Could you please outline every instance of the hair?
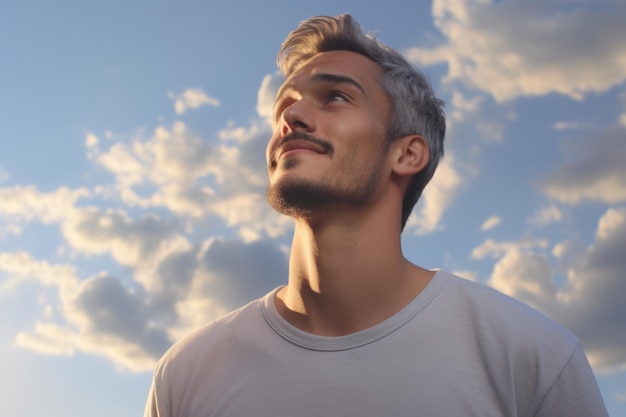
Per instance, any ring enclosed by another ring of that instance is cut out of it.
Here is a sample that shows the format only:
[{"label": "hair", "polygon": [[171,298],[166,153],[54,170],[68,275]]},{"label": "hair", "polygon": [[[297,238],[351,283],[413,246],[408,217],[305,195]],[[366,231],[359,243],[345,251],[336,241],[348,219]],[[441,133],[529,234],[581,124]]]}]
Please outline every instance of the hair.
[{"label": "hair", "polygon": [[324,52],[342,50],[354,52],[363,55],[379,65],[383,71],[380,81],[382,88],[389,97],[391,107],[387,127],[387,138],[389,142],[404,136],[416,134],[421,136],[426,140],[429,151],[429,160],[427,165],[413,176],[403,198],[401,228],[404,229],[408,218],[428,182],[430,181],[443,154],[443,144],[446,126],[443,108],[444,102],[436,97],[428,78],[414,65],[409,62],[397,51],[382,43],[372,35],[364,33],[359,24],[347,13],[336,17],[322,16],[314,17],[304,21],[287,36],[277,57],[277,65],[284,76],[288,77],[303,63],[317,54]]}]

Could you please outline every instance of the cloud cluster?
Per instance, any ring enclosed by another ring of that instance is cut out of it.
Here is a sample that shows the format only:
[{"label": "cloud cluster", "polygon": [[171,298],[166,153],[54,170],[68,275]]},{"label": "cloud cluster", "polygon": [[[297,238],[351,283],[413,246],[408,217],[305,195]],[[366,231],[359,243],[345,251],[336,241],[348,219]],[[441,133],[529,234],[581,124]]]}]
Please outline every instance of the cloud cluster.
[{"label": "cloud cluster", "polygon": [[[155,127],[150,133],[102,141],[92,132],[84,137],[88,158],[111,182],[73,189],[63,187],[47,192],[32,186],[0,187],[0,237],[20,233],[33,222],[58,228],[62,241],[57,256],[43,261],[26,252],[0,252],[0,276],[7,277],[0,294],[23,282],[35,282],[45,289],[41,317],[32,329],[17,334],[17,345],[47,354],[72,355],[79,352],[106,357],[121,369],[137,372],[150,370],[154,361],[173,340],[286,281],[287,258],[283,239],[291,227],[291,221],[273,212],[266,203],[265,145],[270,135],[273,97],[282,77],[275,74],[264,77],[258,93],[257,118],[245,126],[229,125],[211,135],[201,134],[182,121]],[[542,237],[503,242],[488,238],[471,252],[474,259],[493,262],[489,284],[534,306],[571,328],[582,340],[597,369],[625,366],[624,303],[618,297],[625,292],[623,249],[626,243],[626,194],[625,122],[589,137],[564,141],[564,162],[538,179],[538,188],[549,201],[528,218],[531,225],[540,227],[562,221],[566,215],[564,207],[590,202],[608,205],[598,224],[593,242],[584,245],[569,241],[554,243]],[[624,38],[624,6],[609,3],[592,7],[581,1],[565,10],[552,1],[508,2],[434,0],[434,19],[446,42],[439,46],[409,50],[408,55],[419,64],[448,63],[447,82],[479,94],[452,92],[451,122],[460,124],[476,120],[488,94],[501,101],[523,96],[558,93],[580,100],[591,92],[603,92],[626,79],[625,44],[606,40]],[[442,230],[445,213],[471,174],[467,154],[448,152],[407,226],[409,234],[422,235]],[[178,115],[206,105],[218,106],[220,102],[200,89],[189,89],[180,94],[169,93]],[[107,271],[83,271],[72,263],[76,259],[96,259],[114,267]],[[482,133],[493,141],[501,139],[504,121],[481,124]],[[479,227],[484,233],[504,229],[499,216],[492,216]],[[580,129],[579,121],[556,122],[554,129]]]},{"label": "cloud cluster", "polygon": [[[626,292],[626,283],[623,273],[626,267],[626,259],[623,255],[623,249],[626,245],[626,208],[612,208],[607,210],[599,220],[594,241],[584,249],[563,241],[548,250],[546,241],[497,242],[489,239],[474,249],[472,256],[476,259],[492,257],[496,260],[489,282],[495,288],[533,306],[566,326],[580,338],[594,367],[599,370],[626,368],[626,323],[623,319],[626,315],[626,306],[623,302],[623,296]],[[559,269],[555,265],[559,260],[564,271],[563,282],[558,283]]]},{"label": "cloud cluster", "polygon": [[459,82],[468,87],[489,93],[499,102],[522,96],[541,96],[556,92],[580,101],[586,94],[604,92],[626,80],[626,44],[620,40],[626,38],[626,5],[622,2],[572,2],[566,7],[559,0],[518,2],[512,1],[499,2],[463,0],[435,0],[432,7],[435,24],[443,36],[443,42],[433,47],[415,47],[406,54],[419,65],[445,63],[448,67],[447,82]]},{"label": "cloud cluster", "polygon": [[[623,111],[613,126],[596,129],[593,123],[569,119],[554,120],[552,127],[558,131],[584,131],[586,135],[562,141],[563,160],[549,171],[537,174],[536,185],[543,198],[535,212],[528,216],[528,224],[532,226],[519,241],[498,241],[488,238],[472,251],[472,259],[494,262],[488,281],[490,285],[530,304],[572,329],[582,340],[596,369],[614,369],[626,366],[624,351],[626,328],[620,317],[626,316],[624,304],[617,295],[626,293],[626,282],[623,278],[624,262],[623,252],[626,236],[623,205],[626,200],[626,118]],[[501,106],[493,112],[500,113],[519,97],[538,97],[556,93],[581,102],[591,95],[619,88],[626,79],[626,44],[620,40],[626,38],[626,4],[617,1],[595,2],[564,2],[555,0],[519,2],[510,1],[434,0],[432,11],[439,38],[432,37],[430,45],[408,49],[405,54],[419,66],[447,64],[447,73],[442,82],[451,94],[449,114],[453,129],[470,121],[478,132],[482,131],[496,142],[501,139],[504,119],[514,120],[517,116],[511,112],[494,124],[484,118],[485,108],[491,104],[485,97],[490,96]],[[571,239],[552,244],[539,234],[549,226],[577,221],[570,208],[588,203],[605,208],[605,213],[599,220],[594,241],[586,244]],[[487,233],[500,222],[497,216],[484,221],[481,229]],[[462,177],[453,184],[469,186]],[[421,230],[433,230],[421,224]],[[624,92],[619,98],[626,103]]]},{"label": "cloud cluster", "polygon": [[[100,141],[96,133],[86,133],[85,142],[88,159],[107,173],[112,182],[74,189],[63,187],[46,193],[31,185],[0,188],[0,217],[3,233],[19,234],[34,222],[59,229],[62,239],[54,261],[34,259],[28,252],[0,252],[0,277],[6,277],[1,295],[27,280],[41,286],[41,317],[32,329],[20,332],[14,340],[18,346],[51,355],[73,355],[78,352],[106,357],[120,369],[136,372],[150,370],[158,356],[176,339],[285,281],[286,253],[280,242],[269,238],[286,235],[292,222],[273,212],[266,203],[265,145],[271,131],[262,110],[276,83],[264,83],[259,93],[260,120],[252,120],[249,127],[226,126],[211,139],[201,137],[180,120],[169,126],[157,126],[150,135],[140,132],[130,138],[107,136],[108,141]],[[71,264],[75,258],[87,258],[122,267],[109,272],[86,273]],[[198,91],[188,90],[177,98],[178,111],[209,103]],[[217,238],[220,227],[226,235],[235,232],[231,238]]]},{"label": "cloud cluster", "polygon": [[121,369],[138,372],[149,370],[155,361],[172,342],[192,330],[278,285],[285,281],[286,257],[284,250],[273,241],[261,240],[247,243],[239,239],[206,238],[195,243],[190,241],[180,224],[153,216],[133,220],[125,212],[79,207],[61,226],[67,243],[76,254],[110,256],[115,262],[128,268],[130,274],[116,277],[106,272],[83,278],[77,268],[70,264],[37,260],[25,252],[0,252],[0,275],[10,276],[14,286],[25,281],[35,282],[54,291],[53,301],[47,295],[42,309],[45,313],[32,330],[20,332],[16,338],[16,345],[46,354],[59,355],[72,355],[79,352],[107,357]]}]

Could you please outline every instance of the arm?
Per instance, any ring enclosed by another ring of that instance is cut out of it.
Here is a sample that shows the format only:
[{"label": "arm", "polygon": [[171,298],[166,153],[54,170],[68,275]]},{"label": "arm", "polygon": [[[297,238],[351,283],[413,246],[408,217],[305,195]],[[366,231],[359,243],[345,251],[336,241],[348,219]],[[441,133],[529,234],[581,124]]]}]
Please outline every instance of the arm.
[{"label": "arm", "polygon": [[587,359],[581,347],[577,345],[571,357],[551,388],[539,405],[535,417],[609,417],[600,392],[595,377]]}]

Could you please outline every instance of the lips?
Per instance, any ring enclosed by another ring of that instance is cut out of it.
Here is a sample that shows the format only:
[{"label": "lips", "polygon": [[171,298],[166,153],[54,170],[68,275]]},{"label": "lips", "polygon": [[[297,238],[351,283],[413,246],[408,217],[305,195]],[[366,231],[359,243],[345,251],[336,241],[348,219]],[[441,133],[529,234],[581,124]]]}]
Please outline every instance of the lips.
[{"label": "lips", "polygon": [[333,147],[328,141],[300,131],[294,131],[277,140],[269,154],[268,163],[269,168],[275,168],[279,159],[287,153],[300,150],[312,152],[324,155],[328,155],[332,157],[334,151]]},{"label": "lips", "polygon": [[308,141],[300,140],[293,140],[286,143],[278,149],[277,156],[277,160],[281,158],[285,154],[291,151],[300,150],[311,151],[320,154],[325,154],[328,152],[324,148]]}]

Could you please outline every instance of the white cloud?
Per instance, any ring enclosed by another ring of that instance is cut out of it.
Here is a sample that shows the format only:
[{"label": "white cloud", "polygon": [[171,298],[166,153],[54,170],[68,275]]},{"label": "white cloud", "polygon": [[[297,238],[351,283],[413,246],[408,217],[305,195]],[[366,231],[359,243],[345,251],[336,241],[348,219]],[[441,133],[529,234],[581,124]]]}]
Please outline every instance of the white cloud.
[{"label": "white cloud", "polygon": [[[84,279],[74,266],[36,259],[26,252],[0,253],[0,271],[9,277],[2,286],[1,296],[7,296],[9,290],[27,280],[41,285],[43,300],[39,319],[32,329],[17,333],[17,346],[49,355],[74,355],[78,352],[106,357],[120,369],[135,372],[147,371],[170,343],[193,329],[252,299],[260,296],[286,279],[286,254],[282,247],[265,239],[282,235],[292,227],[291,220],[272,211],[265,200],[266,177],[265,147],[271,132],[266,120],[255,120],[247,127],[238,127],[231,124],[209,142],[179,121],[170,127],[158,126],[150,136],[139,130],[136,136],[105,134],[105,144],[92,132],[84,137],[89,157],[113,175],[114,186],[98,185],[92,190],[62,188],[45,194],[34,187],[0,188],[0,214],[15,228],[35,219],[48,224],[58,223],[64,240],[57,257],[108,257],[128,275],[121,280],[106,271]],[[238,239],[205,239],[207,218],[222,218],[227,228],[240,234]],[[76,201],[92,197],[105,198],[105,207],[78,206]],[[263,97],[268,94],[270,79],[259,91],[259,110],[263,114]]]},{"label": "white cloud", "polygon": [[74,355],[78,352],[106,357],[120,369],[135,372],[143,372],[152,368],[154,362],[172,342],[189,331],[264,293],[283,282],[287,274],[286,255],[280,246],[257,237],[250,242],[212,238],[204,242],[192,244],[186,240],[194,233],[181,222],[169,220],[153,215],[134,219],[121,209],[75,208],[62,224],[62,230],[67,242],[76,254],[111,255],[116,262],[126,267],[134,280],[126,283],[104,272],[86,279],[79,279],[75,266],[34,259],[28,252],[0,253],[0,271],[9,278],[3,285],[0,296],[10,295],[6,290],[27,280],[56,291],[56,300],[42,305],[41,318],[30,331],[18,332],[15,341],[17,346],[48,355]]},{"label": "white cloud", "polygon": [[31,254],[25,251],[17,251],[15,252],[6,252],[0,253],[0,272],[4,272],[9,278],[20,282],[31,281],[36,282],[46,287],[51,287],[58,288],[61,293],[69,293],[75,288],[78,282],[76,269],[73,265],[67,264],[56,264],[43,260],[37,260],[33,258]]},{"label": "white cloud", "polygon": [[36,282],[46,287],[55,289],[57,298],[53,306],[49,305],[44,306],[42,316],[52,317],[59,316],[65,323],[61,324],[50,321],[38,321],[32,331],[23,331],[16,334],[15,342],[17,346],[44,354],[71,356],[78,351],[107,357],[119,366],[132,371],[145,371],[150,369],[156,359],[171,342],[167,339],[165,331],[152,328],[148,321],[148,313],[141,298],[135,295],[123,286],[119,280],[102,275],[79,281],[75,267],[67,264],[54,264],[44,260],[37,260],[24,251],[13,253],[0,253],[0,270],[10,276],[22,281],[28,280]]},{"label": "white cloud", "polygon": [[573,130],[578,130],[586,127],[590,127],[588,123],[584,123],[577,121],[558,121],[553,124],[553,129],[558,131]]},{"label": "white cloud", "polygon": [[557,289],[552,279],[552,269],[549,260],[545,255],[522,250],[512,246],[505,253],[494,266],[493,272],[488,283],[498,290],[524,301],[543,310],[547,314],[551,313],[543,300],[555,298]]},{"label": "white cloud", "polygon": [[455,161],[453,155],[449,153],[440,162],[433,178],[426,188],[417,206],[418,213],[413,212],[406,223],[407,230],[412,229],[415,233],[420,235],[434,231],[440,226],[440,222],[443,215],[452,202],[463,183],[463,181],[455,165]]},{"label": "white cloud", "polygon": [[480,226],[480,230],[483,231],[487,231],[492,229],[497,226],[501,223],[501,218],[498,216],[491,216]]},{"label": "white cloud", "polygon": [[563,9],[562,2],[556,0],[525,2],[503,2],[460,0],[435,0],[432,7],[435,24],[445,38],[445,43],[431,48],[412,48],[406,55],[421,66],[443,62],[448,64],[447,82],[460,81],[466,85],[489,93],[500,102],[521,96],[542,95],[557,93],[578,99],[591,92],[602,92],[623,82],[626,78],[626,44],[620,40],[626,38],[626,6],[620,2],[607,3],[600,7],[585,3],[571,3],[567,11]]},{"label": "white cloud", "polygon": [[271,123],[273,118],[273,107],[276,94],[278,89],[284,80],[284,77],[278,73],[266,75],[263,80],[257,96],[257,113],[269,123]]},{"label": "white cloud", "polygon": [[171,92],[167,93],[169,98],[175,100],[175,110],[177,114],[181,115],[190,109],[196,109],[206,105],[217,107],[221,104],[218,99],[208,96],[201,87],[195,89],[191,88],[186,90],[182,93],[177,95]]},{"label": "white cloud", "polygon": [[539,185],[543,192],[553,199],[564,203],[575,204],[585,201],[597,201],[612,204],[626,201],[626,139],[626,128],[620,127],[616,127],[596,132],[592,136],[568,140],[562,143],[566,159],[552,172],[542,177],[539,181]]},{"label": "white cloud", "polygon": [[238,240],[214,239],[206,241],[200,246],[194,256],[195,261],[190,270],[189,279],[186,283],[186,291],[179,291],[180,296],[173,300],[178,318],[178,325],[172,329],[173,338],[178,338],[195,328],[217,318],[227,312],[265,294],[268,290],[285,283],[287,271],[287,257],[273,241],[258,241],[247,243]]},{"label": "white cloud", "polygon": [[93,133],[89,133],[86,135],[85,142],[85,146],[88,148],[93,148],[97,146],[99,142],[99,141],[98,137],[94,134]]},{"label": "white cloud", "polygon": [[16,335],[15,342],[17,346],[46,355],[63,356],[73,356],[75,353],[75,342],[77,338],[76,333],[69,329],[47,322],[37,322],[32,332],[21,332]]},{"label": "white cloud", "polygon": [[[623,301],[626,288],[623,272],[626,268],[626,260],[623,249],[626,245],[626,208],[611,208],[600,218],[594,242],[581,250],[576,242],[561,242],[549,252],[545,244],[530,244],[526,242],[503,242],[487,241],[474,250],[473,257],[480,259],[491,254],[497,258],[489,283],[496,288],[533,306],[566,326],[581,340],[592,363],[597,370],[619,369],[626,367],[626,353],[623,348],[626,343],[626,305]],[[561,261],[561,267],[565,272],[565,284],[556,285],[557,274],[550,255],[555,256]]]},{"label": "white cloud", "polygon": [[[118,142],[101,152],[97,160],[115,176],[117,189],[120,197],[127,205],[143,207],[164,207],[176,214],[198,219],[216,215],[225,220],[229,226],[238,230],[247,240],[259,238],[263,235],[275,236],[290,230],[290,225],[268,208],[265,202],[266,177],[265,156],[266,142],[271,135],[270,126],[263,122],[253,122],[249,128],[231,127],[221,130],[218,134],[218,143],[208,142],[193,132],[182,122],[175,122],[171,129],[160,125],[151,137],[145,138],[141,136],[133,139],[131,143]],[[267,220],[263,225],[258,222],[259,217]]]},{"label": "white cloud", "polygon": [[18,223],[29,222],[36,219],[44,223],[53,223],[60,222],[67,218],[72,213],[75,202],[81,198],[87,197],[93,194],[85,188],[81,188],[74,190],[64,187],[59,188],[51,192],[42,192],[33,186],[15,186],[0,189],[0,215],[10,220]]},{"label": "white cloud", "polygon": [[284,234],[287,230],[291,229],[293,222],[290,218],[275,212],[266,202],[265,197],[258,193],[251,193],[249,194],[240,194],[229,199],[222,199],[216,202],[212,205],[212,209],[225,220],[227,226],[236,229],[241,237],[248,242],[260,239],[264,235],[271,237],[276,237]]},{"label": "white cloud", "polygon": [[62,226],[63,235],[74,251],[86,254],[110,254],[119,263],[126,266],[136,266],[148,263],[160,258],[172,251],[186,249],[188,245],[183,237],[176,233],[183,227],[180,223],[176,221],[162,219],[155,215],[145,216],[138,220],[132,219],[123,210],[103,210],[93,207],[88,207],[75,210],[74,215],[69,218]]},{"label": "white cloud", "polygon": [[549,206],[541,208],[530,218],[528,220],[529,224],[537,225],[542,226],[553,223],[559,222],[563,219],[564,215],[561,209],[554,205]]},{"label": "white cloud", "polygon": [[548,246],[548,242],[543,239],[528,239],[518,242],[509,241],[503,242],[498,242],[492,239],[488,239],[477,247],[472,250],[471,255],[472,259],[482,260],[488,257],[495,258],[501,257],[503,254],[514,251],[524,250],[528,250],[536,248],[545,248]]}]

